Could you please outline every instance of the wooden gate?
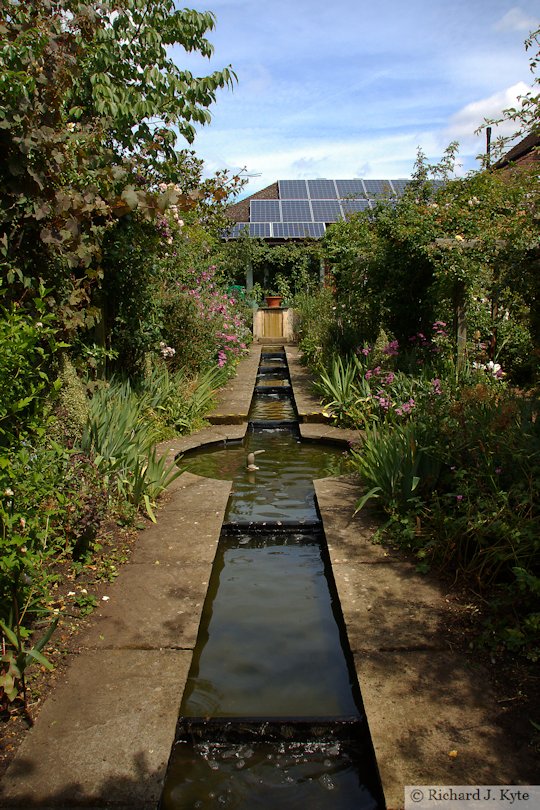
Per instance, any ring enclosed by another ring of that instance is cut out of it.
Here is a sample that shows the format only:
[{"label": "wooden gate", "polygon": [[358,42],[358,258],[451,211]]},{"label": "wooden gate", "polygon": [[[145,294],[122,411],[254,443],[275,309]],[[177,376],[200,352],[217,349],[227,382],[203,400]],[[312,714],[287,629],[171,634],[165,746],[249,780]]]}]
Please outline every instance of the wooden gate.
[{"label": "wooden gate", "polygon": [[262,334],[263,338],[283,338],[283,310],[268,308],[263,310],[263,325]]}]

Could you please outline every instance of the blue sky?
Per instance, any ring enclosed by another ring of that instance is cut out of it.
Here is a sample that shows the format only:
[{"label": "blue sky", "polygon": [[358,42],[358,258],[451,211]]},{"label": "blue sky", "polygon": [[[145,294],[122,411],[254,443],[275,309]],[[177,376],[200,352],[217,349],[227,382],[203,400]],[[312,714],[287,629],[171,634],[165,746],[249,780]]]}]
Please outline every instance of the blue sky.
[{"label": "blue sky", "polygon": [[531,86],[533,79],[523,41],[539,21],[538,0],[518,0],[518,5],[500,0],[327,0],[187,0],[188,7],[216,14],[216,29],[207,35],[216,50],[211,61],[175,48],[172,54],[177,64],[201,76],[230,64],[239,77],[233,90],[222,90],[211,109],[212,124],[199,128],[193,149],[205,162],[208,172],[246,168],[251,177],[246,193],[251,193],[279,179],[330,177],[394,178],[411,176],[418,146],[435,162],[452,139],[460,142],[460,174],[478,166],[475,157],[485,146],[485,136],[473,135],[485,116],[495,116]]}]

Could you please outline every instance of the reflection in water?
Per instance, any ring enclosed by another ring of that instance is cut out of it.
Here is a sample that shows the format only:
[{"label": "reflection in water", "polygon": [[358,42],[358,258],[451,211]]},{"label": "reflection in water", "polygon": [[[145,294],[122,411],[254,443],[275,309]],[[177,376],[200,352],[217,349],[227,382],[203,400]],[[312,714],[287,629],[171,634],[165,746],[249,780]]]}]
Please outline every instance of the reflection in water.
[{"label": "reflection in water", "polygon": [[290,384],[288,380],[283,377],[276,374],[267,374],[269,375],[264,375],[257,379],[257,388],[278,388],[282,389],[290,388]]},{"label": "reflection in water", "polygon": [[296,420],[297,416],[294,405],[289,397],[285,396],[280,392],[265,393],[257,397],[252,406],[250,412],[250,420],[253,422],[270,420],[276,422]]},{"label": "reflection in water", "polygon": [[[313,479],[346,473],[348,466],[348,458],[341,448],[302,442],[289,430],[269,429],[250,433],[242,444],[228,445],[224,448],[202,449],[188,454],[180,460],[181,467],[193,473],[207,477],[234,481],[226,516],[226,522],[272,522],[293,523],[318,520],[312,483]],[[263,449],[265,453],[256,456],[257,472],[249,472],[246,468],[247,453]]]},{"label": "reflection in water", "polygon": [[201,642],[197,645],[180,712],[181,716],[244,717],[345,717],[360,716],[354,697],[351,674],[347,664],[334,614],[318,535],[289,533],[268,535],[252,540],[249,535],[222,536],[200,625]]}]

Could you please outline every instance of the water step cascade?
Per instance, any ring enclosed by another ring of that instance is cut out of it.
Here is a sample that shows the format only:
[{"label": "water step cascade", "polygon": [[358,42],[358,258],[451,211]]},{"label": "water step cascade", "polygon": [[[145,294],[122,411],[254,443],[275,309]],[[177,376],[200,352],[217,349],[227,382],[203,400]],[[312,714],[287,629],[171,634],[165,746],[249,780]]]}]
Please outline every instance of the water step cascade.
[{"label": "water step cascade", "polygon": [[375,757],[333,578],[312,480],[343,472],[346,461],[342,448],[301,441],[284,349],[263,348],[245,440],[218,447],[200,448],[185,455],[180,463],[191,472],[208,477],[232,480],[233,484],[202,615],[197,642],[180,709],[175,740],[170,758],[159,810],[230,808],[237,810],[285,810],[304,806],[310,810],[382,810],[385,805]]}]

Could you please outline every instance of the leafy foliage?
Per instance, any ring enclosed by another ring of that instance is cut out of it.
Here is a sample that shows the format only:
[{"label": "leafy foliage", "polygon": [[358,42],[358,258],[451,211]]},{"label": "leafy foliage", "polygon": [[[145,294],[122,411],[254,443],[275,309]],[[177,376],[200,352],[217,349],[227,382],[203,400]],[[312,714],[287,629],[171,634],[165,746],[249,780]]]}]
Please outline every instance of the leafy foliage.
[{"label": "leafy foliage", "polygon": [[[540,483],[540,441],[537,397],[518,394],[491,368],[469,368],[457,383],[453,370],[430,380],[434,368],[406,375],[402,372],[367,369],[372,396],[354,398],[355,378],[352,370],[362,368],[362,362],[358,359],[335,363],[333,370],[322,377],[321,386],[339,402],[347,394],[348,408],[336,413],[349,424],[364,429],[364,444],[351,454],[365,491],[358,503],[358,510],[373,499],[389,517],[385,528],[395,543],[415,553],[421,571],[435,565],[450,569],[484,595],[487,606],[485,640],[492,644],[502,644],[522,650],[533,659],[538,655],[540,640],[538,624],[538,568],[540,560],[538,494]],[[379,389],[377,380],[384,380],[385,390]],[[397,405],[411,392],[415,396]],[[374,400],[382,406],[375,411]]]},{"label": "leafy foliage", "polygon": [[367,430],[361,451],[352,450],[352,454],[356,468],[365,484],[370,488],[357,504],[358,512],[370,498],[381,498],[387,510],[407,509],[415,501],[415,493],[421,479],[419,473],[424,452],[419,448],[413,424],[404,426],[397,426],[391,431],[383,431],[376,427]]},{"label": "leafy foliage", "polygon": [[57,331],[53,325],[53,316],[46,312],[43,297],[35,297],[33,304],[35,315],[19,307],[11,306],[0,311],[0,339],[3,348],[0,354],[0,447],[9,447],[31,422],[35,427],[46,418],[47,404],[52,392],[60,388],[53,371],[53,354],[61,348],[57,338]]},{"label": "leafy foliage", "polygon": [[[327,232],[325,247],[335,278],[340,328],[340,352],[351,352],[364,342],[373,342],[381,326],[402,343],[416,333],[429,334],[432,324],[438,319],[452,325],[455,346],[460,311],[469,339],[468,352],[475,349],[470,344],[471,337],[478,330],[487,349],[487,359],[493,360],[504,349],[506,359],[516,358],[516,373],[523,375],[526,368],[522,349],[512,344],[514,339],[524,346],[527,342],[527,331],[535,346],[540,342],[535,305],[539,295],[536,252],[538,246],[536,177],[533,170],[510,174],[480,172],[463,179],[450,179],[449,174],[456,147],[452,144],[440,164],[429,166],[420,152],[415,174],[403,197],[393,207],[383,200],[374,211],[353,216],[348,222],[336,223]],[[446,181],[435,191],[429,176]]]},{"label": "leafy foliage", "polygon": [[98,389],[91,400],[88,424],[82,438],[82,449],[95,456],[95,464],[112,490],[116,490],[118,496],[130,501],[136,508],[144,504],[149,515],[153,520],[152,501],[173,479],[176,469],[174,464],[165,467],[166,459],[158,460],[154,448],[158,435],[156,427],[143,418],[145,403],[134,395],[128,382]]},{"label": "leafy foliage", "polygon": [[229,68],[198,78],[176,67],[168,53],[173,45],[210,55],[212,48],[204,34],[215,26],[212,14],[176,9],[173,0],[107,0],[97,6],[80,0],[40,0],[32,4],[1,0],[0,93],[0,148],[5,158],[0,169],[0,258],[14,297],[28,297],[28,291],[37,289],[38,279],[44,278],[66,329],[72,331],[83,325],[92,327],[101,317],[92,299],[92,289],[103,279],[102,242],[107,229],[114,228],[118,219],[136,210],[141,218],[152,219],[177,202],[187,209],[203,205],[210,198],[217,204],[229,195],[229,181],[226,175],[201,183],[202,165],[190,152],[175,153],[176,130],[190,141],[193,137],[193,124],[209,121],[208,106],[214,101],[217,90],[233,83],[234,75]]}]

